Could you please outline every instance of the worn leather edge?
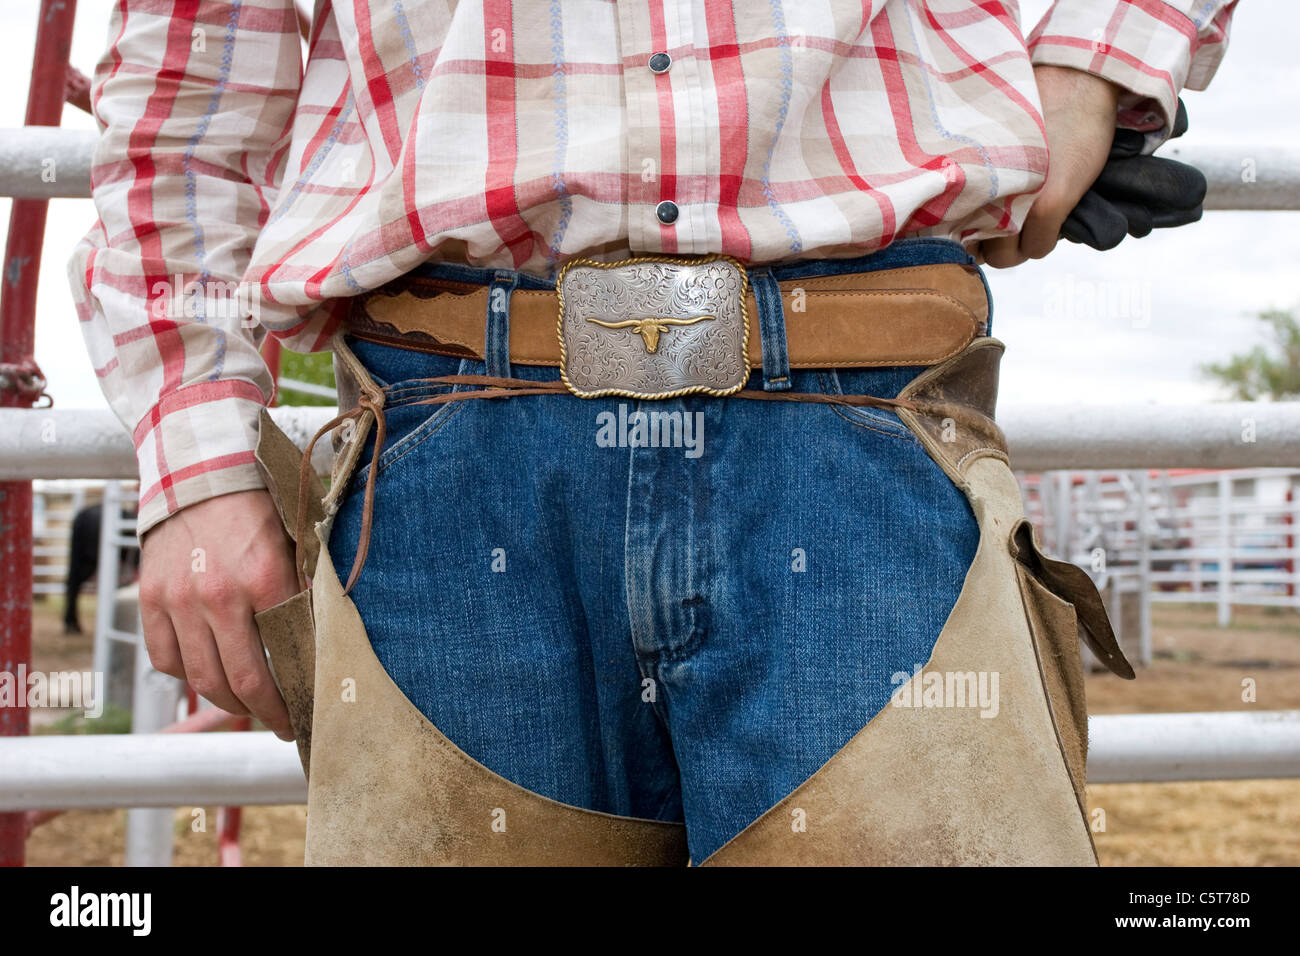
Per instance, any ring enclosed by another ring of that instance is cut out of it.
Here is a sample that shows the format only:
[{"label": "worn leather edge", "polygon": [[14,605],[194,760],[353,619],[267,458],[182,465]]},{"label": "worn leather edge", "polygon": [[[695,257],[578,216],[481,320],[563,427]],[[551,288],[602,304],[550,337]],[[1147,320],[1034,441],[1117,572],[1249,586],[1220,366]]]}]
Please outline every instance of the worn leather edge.
[{"label": "worn leather edge", "polygon": [[272,673],[286,704],[304,774],[310,779],[310,762],[315,671],[314,619],[311,608],[311,592],[309,588],[275,606],[257,613],[254,617],[260,636],[269,653]]},{"label": "worn leather edge", "polygon": [[[310,605],[310,590],[305,590],[279,604],[255,613],[254,620],[269,657],[272,674],[285,701],[304,773],[309,776],[312,727],[311,718],[314,691],[315,641]],[[255,459],[289,540],[295,540],[298,502],[299,468],[303,453],[275,423],[264,407],[259,414],[259,431]],[[308,484],[308,529],[322,517],[323,485],[313,471]],[[316,538],[312,533],[306,543],[307,567],[313,569],[318,554]]]},{"label": "worn leather edge", "polygon": [[965,475],[974,462],[986,457],[994,458],[1011,467],[1005,437],[994,420],[998,385],[998,368],[1006,346],[992,336],[974,339],[960,354],[922,372],[900,391],[898,398],[915,403],[915,410],[902,406],[895,411],[958,488],[969,493]]}]

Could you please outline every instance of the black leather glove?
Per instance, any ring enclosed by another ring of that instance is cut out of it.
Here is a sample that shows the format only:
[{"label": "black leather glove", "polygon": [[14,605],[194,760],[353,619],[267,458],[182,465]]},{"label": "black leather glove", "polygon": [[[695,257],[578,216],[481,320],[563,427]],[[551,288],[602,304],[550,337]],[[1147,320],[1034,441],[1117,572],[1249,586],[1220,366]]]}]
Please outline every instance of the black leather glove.
[{"label": "black leather glove", "polygon": [[[1152,229],[1184,225],[1201,219],[1207,184],[1202,172],[1191,165],[1150,155],[1140,155],[1145,135],[1135,130],[1117,129],[1108,159],[1098,178],[1072,211],[1061,228],[1061,237],[1105,251],[1117,246],[1127,234],[1137,238],[1145,237]],[[1181,136],[1188,127],[1187,112],[1180,98],[1171,138]]]}]

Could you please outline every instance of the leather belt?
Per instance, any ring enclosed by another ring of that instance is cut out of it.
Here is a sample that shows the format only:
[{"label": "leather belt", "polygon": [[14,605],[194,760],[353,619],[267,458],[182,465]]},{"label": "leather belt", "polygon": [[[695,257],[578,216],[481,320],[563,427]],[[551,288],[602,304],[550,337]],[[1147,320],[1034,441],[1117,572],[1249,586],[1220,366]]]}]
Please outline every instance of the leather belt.
[{"label": "leather belt", "polygon": [[[784,309],[789,366],[793,368],[901,366],[932,366],[957,354],[987,327],[988,305],[984,284],[975,266],[947,263],[780,281],[779,288]],[[409,274],[353,300],[347,320],[347,333],[361,339],[453,357],[484,359],[485,323],[491,289],[481,284]],[[510,363],[531,366],[562,366],[561,340],[557,335],[558,296],[554,290],[514,289],[509,301]],[[762,367],[763,353],[759,323],[750,321],[745,350],[750,367]],[[748,316],[758,315],[753,288],[746,288],[743,299]]]}]

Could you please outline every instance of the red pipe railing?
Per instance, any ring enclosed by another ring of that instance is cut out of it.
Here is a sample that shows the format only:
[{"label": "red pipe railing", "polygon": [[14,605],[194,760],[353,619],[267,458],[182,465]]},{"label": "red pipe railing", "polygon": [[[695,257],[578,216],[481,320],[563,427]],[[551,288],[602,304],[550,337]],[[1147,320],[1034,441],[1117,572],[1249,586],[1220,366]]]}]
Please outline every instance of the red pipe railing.
[{"label": "red pipe railing", "polygon": [[[44,380],[34,362],[35,315],[38,280],[48,201],[19,199],[12,201],[0,293],[0,407],[29,409],[44,390]],[[0,627],[0,670],[16,673],[20,664],[30,668],[33,583],[32,486],[30,481],[0,483]],[[67,68],[77,0],[41,0],[25,125],[59,126],[66,93]],[[0,865],[19,866],[25,863],[26,813],[0,813]],[[0,707],[0,736],[25,736],[29,731],[29,715],[25,707]]]}]

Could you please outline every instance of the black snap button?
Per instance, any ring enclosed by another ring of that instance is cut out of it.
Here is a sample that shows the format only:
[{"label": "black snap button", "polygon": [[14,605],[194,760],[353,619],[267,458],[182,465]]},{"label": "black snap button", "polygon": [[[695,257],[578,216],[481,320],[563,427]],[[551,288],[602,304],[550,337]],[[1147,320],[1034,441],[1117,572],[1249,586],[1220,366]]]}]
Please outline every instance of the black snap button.
[{"label": "black snap button", "polygon": [[648,65],[650,70],[654,73],[659,74],[666,73],[671,66],[672,60],[670,55],[663,52],[653,54],[650,58]]},{"label": "black snap button", "polygon": [[678,207],[674,202],[668,201],[662,201],[656,208],[656,214],[658,219],[663,223],[669,225],[673,223],[677,220],[679,213]]}]

